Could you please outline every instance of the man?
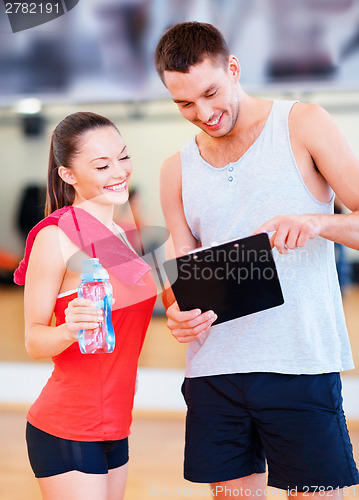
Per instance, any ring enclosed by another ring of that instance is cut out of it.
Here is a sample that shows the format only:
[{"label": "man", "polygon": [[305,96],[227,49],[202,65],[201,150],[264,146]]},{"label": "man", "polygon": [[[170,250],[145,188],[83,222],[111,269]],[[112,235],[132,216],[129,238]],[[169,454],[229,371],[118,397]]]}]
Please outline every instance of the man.
[{"label": "man", "polygon": [[[261,232],[272,233],[271,241],[285,301],[282,306],[210,327],[216,318],[215,311],[180,311],[172,293],[165,298],[169,327],[177,340],[188,343],[186,374],[183,390],[188,408],[186,427],[185,478],[197,482],[210,482],[217,499],[240,495],[260,498],[265,496],[265,458],[268,464],[268,484],[300,496],[342,496],[342,488],[359,482],[341,403],[340,371],[354,368],[344,318],[334,260],[333,240],[359,250],[359,184],[359,162],[329,115],[320,106],[286,101],[266,101],[246,94],[240,84],[240,64],[230,53],[222,36],[212,25],[194,22],[178,24],[165,32],[156,49],[155,59],[157,71],[183,116],[201,129],[197,136],[164,163],[161,176],[161,200],[165,218],[178,257],[197,247]],[[333,190],[353,213],[333,216]]]}]

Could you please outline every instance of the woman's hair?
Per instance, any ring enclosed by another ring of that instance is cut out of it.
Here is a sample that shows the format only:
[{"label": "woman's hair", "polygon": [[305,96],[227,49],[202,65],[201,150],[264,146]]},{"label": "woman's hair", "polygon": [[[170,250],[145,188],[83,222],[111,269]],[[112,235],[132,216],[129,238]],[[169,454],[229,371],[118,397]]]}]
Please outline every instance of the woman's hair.
[{"label": "woman's hair", "polygon": [[78,112],[68,116],[60,122],[52,133],[50,147],[48,173],[46,202],[45,211],[45,217],[54,211],[63,207],[72,205],[75,197],[75,191],[73,186],[62,180],[58,173],[58,169],[61,165],[69,168],[73,159],[80,151],[80,141],[84,133],[90,130],[98,128],[111,126],[118,130],[112,121],[100,115],[89,112]]},{"label": "woman's hair", "polygon": [[175,71],[185,73],[189,72],[191,67],[203,61],[206,56],[218,61],[222,66],[226,66],[230,53],[228,47],[224,38],[217,28],[210,24],[197,22],[186,22],[175,25],[167,30],[163,35],[157,45],[155,52],[155,65],[157,71],[163,82],[163,75],[165,71]]}]

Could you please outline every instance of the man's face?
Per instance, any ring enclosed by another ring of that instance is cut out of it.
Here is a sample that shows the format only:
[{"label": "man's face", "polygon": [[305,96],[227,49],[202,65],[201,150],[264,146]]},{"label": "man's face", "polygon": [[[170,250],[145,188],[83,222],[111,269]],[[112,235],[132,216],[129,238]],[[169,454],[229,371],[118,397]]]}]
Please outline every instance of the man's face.
[{"label": "man's face", "polygon": [[218,138],[226,135],[231,132],[237,120],[239,108],[238,88],[237,84],[239,77],[239,63],[232,55],[229,59],[227,69],[209,58],[204,59],[201,63],[191,67],[188,73],[169,71],[164,71],[164,82],[184,118],[197,126],[210,136]]}]

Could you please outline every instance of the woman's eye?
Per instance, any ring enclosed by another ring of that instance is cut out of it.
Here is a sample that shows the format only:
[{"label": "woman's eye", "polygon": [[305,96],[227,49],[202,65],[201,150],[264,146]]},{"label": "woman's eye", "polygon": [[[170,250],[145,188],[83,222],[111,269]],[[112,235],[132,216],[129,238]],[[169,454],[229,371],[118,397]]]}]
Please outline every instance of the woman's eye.
[{"label": "woman's eye", "polygon": [[106,166],[98,167],[97,166],[97,170],[104,170],[110,167],[107,165]]},{"label": "woman's eye", "polygon": [[120,158],[119,161],[126,160],[130,159],[132,157],[130,155],[126,155],[126,156]]}]

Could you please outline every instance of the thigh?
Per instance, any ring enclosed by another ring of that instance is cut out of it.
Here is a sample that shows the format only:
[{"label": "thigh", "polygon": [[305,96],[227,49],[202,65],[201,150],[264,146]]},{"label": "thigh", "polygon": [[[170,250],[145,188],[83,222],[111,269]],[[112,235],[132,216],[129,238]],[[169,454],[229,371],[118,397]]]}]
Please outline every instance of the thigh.
[{"label": "thigh", "polygon": [[[329,373],[321,375],[298,375],[260,374],[250,387],[250,397],[251,413],[256,423],[266,454],[269,472],[268,485],[296,492],[322,492],[350,486],[359,482],[359,477],[353,457],[352,448],[342,406],[341,385],[339,373]],[[266,391],[257,391],[258,386],[266,387]],[[255,401],[256,394],[261,394],[260,400]]]},{"label": "thigh", "polygon": [[184,477],[190,481],[204,483],[217,483],[265,472],[265,459],[261,442],[256,428],[248,411],[242,406],[240,383],[240,375],[216,376],[186,379],[182,389],[188,408],[186,420],[186,435]]},{"label": "thigh", "polygon": [[108,475],[88,474],[76,471],[69,472],[49,477],[38,478],[39,485],[42,493],[43,500],[74,500],[108,500]]},{"label": "thigh", "polygon": [[110,470],[108,474],[90,474],[73,471],[53,476],[38,479],[42,495],[44,500],[74,500],[123,500],[126,485],[128,470],[128,463],[123,466]]},{"label": "thigh", "polygon": [[127,480],[128,470],[128,462],[126,464],[114,469],[109,470],[108,477],[108,500],[122,500],[124,495]]}]

